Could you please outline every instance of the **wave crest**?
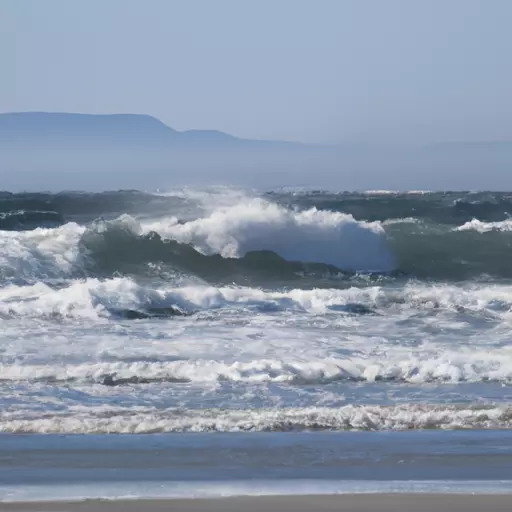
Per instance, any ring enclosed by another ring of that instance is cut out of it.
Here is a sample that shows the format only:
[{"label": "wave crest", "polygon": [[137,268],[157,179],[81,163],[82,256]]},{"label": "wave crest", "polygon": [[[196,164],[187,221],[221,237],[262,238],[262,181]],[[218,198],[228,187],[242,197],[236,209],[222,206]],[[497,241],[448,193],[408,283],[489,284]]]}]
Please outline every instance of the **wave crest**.
[{"label": "wave crest", "polygon": [[490,231],[497,231],[508,232],[512,231],[512,219],[494,222],[483,222],[477,219],[473,219],[469,221],[455,229],[457,231],[467,231],[471,230],[476,231],[480,233],[486,233]]},{"label": "wave crest", "polygon": [[390,271],[395,267],[394,259],[387,246],[384,230],[379,223],[368,223],[356,221],[351,215],[313,208],[305,211],[294,211],[260,199],[251,199],[230,207],[217,210],[207,217],[180,224],[176,219],[161,220],[144,226],[145,230],[155,231],[164,237],[183,243],[190,244],[205,254],[219,254],[225,258],[239,258],[250,252],[265,250],[274,252],[286,260],[310,263],[323,263],[343,270],[356,271]]},{"label": "wave crest", "polygon": [[151,221],[138,219],[126,214],[112,220],[98,220],[86,226],[71,222],[55,228],[38,228],[31,231],[0,231],[0,280],[25,280],[29,281],[122,275],[161,277],[167,279],[185,275],[217,283],[231,283],[257,285],[289,286],[291,281],[303,280],[305,286],[326,286],[319,281],[343,278],[352,273],[384,273],[391,277],[405,276],[423,279],[460,280],[486,276],[512,278],[512,268],[510,264],[512,227],[511,220],[484,222],[476,219],[458,226],[443,225],[407,217],[372,222],[358,221],[348,214],[314,207],[300,211],[282,206],[260,198],[237,199],[234,203],[211,210],[209,214],[194,220],[180,221],[175,216],[159,217]]},{"label": "wave crest", "polygon": [[187,432],[226,432],[277,431],[284,432],[306,430],[364,430],[379,431],[392,430],[512,428],[512,409],[506,406],[436,405],[406,404],[393,406],[349,405],[337,408],[320,407],[265,409],[213,409],[191,410],[175,409],[156,412],[154,408],[133,407],[128,410],[123,408],[81,407],[71,413],[55,414],[45,417],[19,417],[27,412],[5,412],[0,420],[0,432],[11,433],[97,434],[104,433],[133,433],[137,434]]}]

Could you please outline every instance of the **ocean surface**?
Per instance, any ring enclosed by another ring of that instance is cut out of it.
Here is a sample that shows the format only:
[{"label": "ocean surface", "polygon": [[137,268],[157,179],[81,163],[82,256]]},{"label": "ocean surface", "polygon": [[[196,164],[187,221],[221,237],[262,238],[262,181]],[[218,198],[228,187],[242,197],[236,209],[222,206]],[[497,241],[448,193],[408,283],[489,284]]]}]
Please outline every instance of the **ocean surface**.
[{"label": "ocean surface", "polygon": [[241,492],[353,491],[431,489],[512,490],[512,386],[512,193],[473,192],[339,193],[287,189],[262,193],[218,186],[207,190],[187,189],[155,193],[124,191],[97,193],[0,193],[0,500],[50,497],[199,495]]}]

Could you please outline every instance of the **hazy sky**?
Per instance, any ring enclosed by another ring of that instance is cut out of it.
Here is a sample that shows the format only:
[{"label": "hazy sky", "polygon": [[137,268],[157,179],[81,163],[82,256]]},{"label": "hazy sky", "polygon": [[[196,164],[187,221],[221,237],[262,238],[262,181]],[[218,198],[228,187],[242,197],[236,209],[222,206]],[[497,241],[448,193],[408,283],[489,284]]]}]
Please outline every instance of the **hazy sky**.
[{"label": "hazy sky", "polygon": [[102,113],[132,112],[152,114],[176,129],[213,128],[246,137],[334,142],[341,141],[366,141],[381,143],[418,143],[449,140],[512,139],[512,0],[89,0],[0,0],[0,112],[33,110]]}]

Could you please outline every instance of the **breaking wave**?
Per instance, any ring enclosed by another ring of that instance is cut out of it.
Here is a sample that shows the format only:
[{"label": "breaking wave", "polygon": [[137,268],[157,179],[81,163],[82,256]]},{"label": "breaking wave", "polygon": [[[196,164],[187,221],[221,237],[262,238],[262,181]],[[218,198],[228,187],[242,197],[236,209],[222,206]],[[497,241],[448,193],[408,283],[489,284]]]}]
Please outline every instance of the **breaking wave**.
[{"label": "breaking wave", "polygon": [[349,359],[334,358],[304,361],[291,359],[287,360],[267,359],[229,363],[210,360],[143,361],[127,362],[122,361],[60,365],[8,364],[0,365],[1,381],[30,382],[100,384],[108,386],[115,386],[160,383],[205,383],[232,382],[258,385],[262,384],[319,385],[337,381],[358,382],[391,382],[416,384],[433,383],[493,382],[510,383],[512,379],[511,351],[506,349],[497,350],[491,356],[487,351],[475,349],[471,352],[447,352],[441,355],[424,351],[414,357],[404,358],[399,354],[386,358],[354,356]]},{"label": "breaking wave", "polygon": [[[101,219],[88,224],[73,222],[27,230],[0,230],[0,280],[31,281],[88,277],[107,277],[120,274],[169,278],[178,274],[196,277],[211,282],[234,282],[240,284],[266,284],[284,285],[305,278],[307,286],[326,286],[320,281],[336,279],[356,273],[374,273],[423,279],[462,280],[484,276],[512,278],[512,229],[510,220],[487,222],[474,219],[455,226],[434,223],[414,217],[389,218],[381,222],[357,220],[350,214],[313,208],[301,210],[286,207],[258,198],[242,200],[219,208],[192,220],[180,220],[180,215],[160,215],[152,219],[124,215],[109,220]],[[30,213],[17,211],[9,222],[30,222]],[[58,223],[59,218],[46,211],[47,221]]]},{"label": "breaking wave", "polygon": [[59,319],[107,318],[118,315],[129,316],[129,312],[151,315],[172,316],[190,315],[203,311],[227,308],[266,313],[276,312],[307,313],[315,315],[335,314],[358,315],[379,315],[393,313],[446,312],[492,320],[507,320],[512,310],[512,293],[509,286],[465,286],[407,284],[398,289],[382,286],[353,287],[341,289],[328,288],[307,290],[298,288],[285,291],[273,291],[256,288],[234,286],[180,285],[142,285],[129,278],[120,277],[106,280],[92,278],[55,285],[39,282],[32,285],[19,285],[11,284],[0,288],[0,317],[5,319],[22,317]]},{"label": "breaking wave", "polygon": [[99,220],[88,227],[75,223],[68,223],[56,228],[38,228],[31,231],[0,231],[0,277],[22,279],[69,278],[117,273],[148,274],[155,265],[161,264],[168,270],[176,270],[206,278],[228,278],[239,275],[242,279],[254,273],[261,277],[295,277],[301,272],[390,271],[394,265],[392,256],[386,245],[385,232],[380,225],[355,221],[351,216],[338,213],[316,211],[296,212],[259,200],[248,204],[233,206],[213,213],[207,217],[183,223],[174,217],[143,223],[126,214],[112,221]]},{"label": "breaking wave", "polygon": [[273,431],[284,432],[307,430],[369,430],[373,431],[390,430],[512,428],[512,408],[505,406],[462,406],[409,404],[392,406],[363,406],[349,405],[337,408],[320,407],[264,409],[216,409],[188,410],[181,409],[157,410],[147,407],[133,407],[129,409],[78,406],[70,413],[54,413],[49,416],[18,417],[18,413],[4,413],[0,419],[0,431],[6,433],[38,433],[75,434],[130,433],[139,434],[185,432],[265,432]]},{"label": "breaking wave", "polygon": [[472,230],[476,231],[480,233],[486,233],[490,231],[499,231],[508,232],[512,231],[512,219],[508,219],[503,221],[491,222],[483,222],[477,219],[472,219],[456,229],[458,231],[467,231]]},{"label": "breaking wave", "polygon": [[304,211],[294,211],[260,199],[251,199],[237,205],[215,211],[210,216],[185,223],[178,223],[176,219],[169,221],[159,221],[144,227],[158,233],[162,236],[183,243],[190,244],[203,253],[208,254],[219,254],[226,258],[239,258],[250,252],[265,250],[274,252],[286,260],[328,264],[344,270],[389,271],[394,268],[394,261],[386,245],[384,230],[380,224],[355,221],[351,215],[312,208]]}]

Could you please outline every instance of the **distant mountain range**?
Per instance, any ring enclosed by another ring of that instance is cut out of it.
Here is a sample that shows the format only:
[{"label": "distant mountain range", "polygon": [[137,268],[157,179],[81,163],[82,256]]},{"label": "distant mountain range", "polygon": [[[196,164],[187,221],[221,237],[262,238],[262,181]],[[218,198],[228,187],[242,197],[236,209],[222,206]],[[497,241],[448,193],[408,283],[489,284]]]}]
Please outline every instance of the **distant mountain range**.
[{"label": "distant mountain range", "polygon": [[366,145],[348,145],[330,146],[277,141],[243,139],[215,130],[177,131],[151,116],[129,114],[99,115],[60,113],[28,112],[0,114],[0,189],[64,189],[147,188],[203,184],[229,183],[235,185],[264,187],[289,186],[309,186],[350,190],[369,189],[512,189],[512,141],[468,142],[433,144],[414,150],[379,149]]},{"label": "distant mountain range", "polygon": [[293,171],[297,175],[304,175],[312,169],[327,169],[334,172],[339,148],[288,142],[243,139],[219,131],[209,130],[176,131],[152,116],[131,114],[101,115],[31,112],[0,114],[0,176],[7,178],[0,182],[0,189],[26,188],[26,179],[31,189],[156,187],[172,185],[225,183],[254,186],[264,181],[268,183],[280,183],[282,177]]},{"label": "distant mountain range", "polygon": [[35,142],[64,144],[71,142],[83,145],[98,144],[125,144],[141,146],[148,145],[153,146],[184,147],[199,146],[231,148],[238,147],[283,147],[298,146],[303,144],[276,141],[254,140],[239,138],[220,131],[212,130],[196,130],[178,131],[166,125],[159,120],[149,115],[124,114],[102,115],[64,113],[24,112],[0,114],[0,144],[37,143]]}]

